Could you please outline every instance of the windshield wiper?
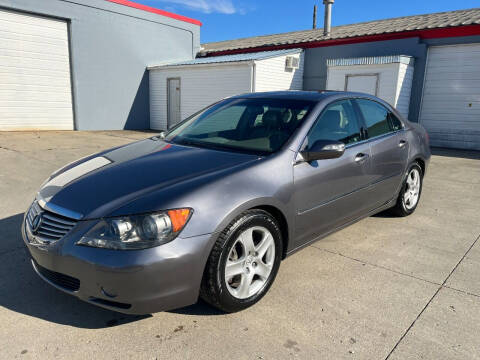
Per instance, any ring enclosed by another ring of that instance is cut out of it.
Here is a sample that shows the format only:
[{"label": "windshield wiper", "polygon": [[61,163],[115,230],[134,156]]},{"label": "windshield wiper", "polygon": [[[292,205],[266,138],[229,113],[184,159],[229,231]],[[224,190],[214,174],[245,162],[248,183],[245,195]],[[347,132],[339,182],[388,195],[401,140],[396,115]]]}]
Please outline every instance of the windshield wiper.
[{"label": "windshield wiper", "polygon": [[222,144],[218,144],[209,142],[195,141],[190,139],[184,138],[175,139],[175,143],[180,145],[191,146],[216,150],[228,152],[244,153],[263,156],[269,153],[257,150],[253,150],[232,146]]}]

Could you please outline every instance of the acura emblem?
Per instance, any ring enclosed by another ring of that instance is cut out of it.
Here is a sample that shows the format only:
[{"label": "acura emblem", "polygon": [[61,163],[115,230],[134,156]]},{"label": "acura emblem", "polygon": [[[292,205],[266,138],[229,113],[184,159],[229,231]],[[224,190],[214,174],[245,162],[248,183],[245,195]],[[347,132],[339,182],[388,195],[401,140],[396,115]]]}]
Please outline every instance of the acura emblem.
[{"label": "acura emblem", "polygon": [[36,214],[32,221],[32,233],[35,235],[41,226],[43,221],[43,219],[42,214]]}]

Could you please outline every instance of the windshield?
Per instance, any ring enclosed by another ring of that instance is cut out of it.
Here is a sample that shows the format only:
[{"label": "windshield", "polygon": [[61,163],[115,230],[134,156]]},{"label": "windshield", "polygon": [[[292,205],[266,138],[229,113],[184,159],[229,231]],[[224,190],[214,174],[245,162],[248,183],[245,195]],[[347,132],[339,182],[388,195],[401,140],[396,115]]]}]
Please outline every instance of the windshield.
[{"label": "windshield", "polygon": [[257,98],[253,99],[232,99],[223,101],[199,112],[178,125],[166,134],[166,140],[178,144],[221,149],[242,151],[261,154],[268,154],[277,151],[290,137],[315,104],[311,101],[280,99],[266,99]]}]

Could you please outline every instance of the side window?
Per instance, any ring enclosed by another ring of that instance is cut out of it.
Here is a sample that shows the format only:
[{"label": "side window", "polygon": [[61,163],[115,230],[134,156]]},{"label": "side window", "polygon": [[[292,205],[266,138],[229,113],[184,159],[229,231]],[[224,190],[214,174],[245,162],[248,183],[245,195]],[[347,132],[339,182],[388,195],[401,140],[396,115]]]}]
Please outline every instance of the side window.
[{"label": "side window", "polygon": [[356,99],[358,104],[366,123],[368,134],[370,138],[374,137],[388,133],[392,131],[390,127],[389,120],[389,111],[383,106],[373,101],[368,100],[364,99]]},{"label": "side window", "polygon": [[397,131],[402,129],[403,127],[402,123],[401,122],[394,114],[390,112],[389,114],[390,124],[393,131]]},{"label": "side window", "polygon": [[343,142],[345,144],[349,144],[361,141],[359,123],[351,100],[342,100],[329,105],[322,113],[313,126],[307,138],[308,142],[308,146],[312,146],[317,140],[330,140]]}]

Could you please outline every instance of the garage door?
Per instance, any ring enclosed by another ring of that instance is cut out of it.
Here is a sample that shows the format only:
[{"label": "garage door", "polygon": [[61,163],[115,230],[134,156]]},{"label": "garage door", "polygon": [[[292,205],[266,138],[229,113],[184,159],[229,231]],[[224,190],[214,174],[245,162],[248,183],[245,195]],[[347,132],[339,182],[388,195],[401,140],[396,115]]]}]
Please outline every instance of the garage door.
[{"label": "garage door", "polygon": [[19,13],[0,9],[0,130],[60,129],[64,130],[73,129],[73,118],[71,90],[67,23],[63,21]]},{"label": "garage door", "polygon": [[420,120],[421,124],[428,130],[432,145],[436,146],[480,150],[480,44],[464,45],[432,47],[429,50],[426,75]]}]

